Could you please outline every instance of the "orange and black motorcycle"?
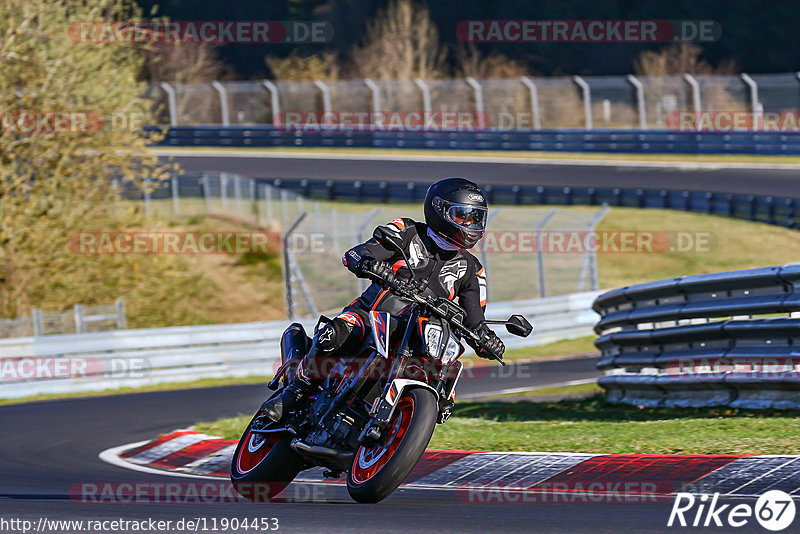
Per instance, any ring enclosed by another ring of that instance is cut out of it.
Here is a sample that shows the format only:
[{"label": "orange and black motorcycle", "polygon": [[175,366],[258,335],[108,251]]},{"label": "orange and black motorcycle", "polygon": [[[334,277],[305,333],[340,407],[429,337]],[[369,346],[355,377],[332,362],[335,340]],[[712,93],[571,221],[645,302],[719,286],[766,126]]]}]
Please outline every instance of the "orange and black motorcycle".
[{"label": "orange and black motorcycle", "polygon": [[[463,325],[465,310],[446,298],[427,295],[421,282],[393,285],[387,284],[391,291],[409,303],[398,315],[375,311],[369,313],[371,335],[353,353],[336,356],[330,369],[325,369],[325,381],[277,423],[268,420],[259,409],[245,431],[232,458],[231,482],[241,495],[254,501],[275,498],[301,471],[318,466],[325,468],[324,477],[337,478],[347,471],[347,488],[352,498],[359,502],[372,503],[386,498],[401,484],[422,457],[437,424],[447,421],[454,407],[455,389],[464,364],[459,359],[465,350],[462,340],[475,347],[483,347],[481,334]],[[282,365],[268,386],[277,396],[295,375],[298,364],[311,347],[311,341],[300,324],[294,323],[284,332],[281,343]],[[515,315],[504,321],[486,321],[487,324],[503,324],[511,334],[526,338],[532,331],[532,326],[522,315]],[[373,236],[384,246],[403,249],[379,228]],[[504,366],[501,355],[494,355]]]}]

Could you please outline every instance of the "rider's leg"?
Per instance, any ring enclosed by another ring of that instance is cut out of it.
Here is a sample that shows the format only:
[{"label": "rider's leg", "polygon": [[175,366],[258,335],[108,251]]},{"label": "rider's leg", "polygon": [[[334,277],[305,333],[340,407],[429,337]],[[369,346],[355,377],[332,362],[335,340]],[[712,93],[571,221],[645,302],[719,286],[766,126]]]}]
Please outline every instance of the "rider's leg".
[{"label": "rider's leg", "polygon": [[279,395],[265,402],[262,407],[266,417],[273,421],[279,421],[283,415],[293,408],[313,387],[317,386],[325,379],[324,372],[330,369],[331,365],[326,365],[326,361],[341,349],[351,348],[361,340],[365,333],[364,320],[358,312],[346,310],[331,321],[320,325],[314,337],[311,350],[303,359],[297,369],[297,376],[291,380],[285,389]]}]

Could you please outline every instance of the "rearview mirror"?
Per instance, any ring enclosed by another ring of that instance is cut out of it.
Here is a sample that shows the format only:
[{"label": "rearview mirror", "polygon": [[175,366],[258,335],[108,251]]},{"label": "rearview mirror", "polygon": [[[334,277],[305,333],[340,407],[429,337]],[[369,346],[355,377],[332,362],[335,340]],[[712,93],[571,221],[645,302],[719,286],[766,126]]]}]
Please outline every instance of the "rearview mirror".
[{"label": "rearview mirror", "polygon": [[373,238],[382,246],[387,249],[402,250],[402,242],[399,236],[392,234],[389,230],[382,226],[377,226],[373,233]]},{"label": "rearview mirror", "polygon": [[511,334],[520,337],[527,337],[533,331],[533,327],[525,317],[521,315],[512,315],[506,323],[506,329]]}]

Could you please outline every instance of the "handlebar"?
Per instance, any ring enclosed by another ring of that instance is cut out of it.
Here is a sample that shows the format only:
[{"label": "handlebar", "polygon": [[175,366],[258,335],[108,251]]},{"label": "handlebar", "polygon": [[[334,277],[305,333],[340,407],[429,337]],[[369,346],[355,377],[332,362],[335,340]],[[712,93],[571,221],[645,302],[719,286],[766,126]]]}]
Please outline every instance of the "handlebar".
[{"label": "handlebar", "polygon": [[462,335],[473,348],[480,347],[494,359],[504,366],[508,365],[502,360],[502,356],[495,353],[482,341],[482,337],[476,332],[470,329],[456,316],[447,312],[447,308],[452,309],[450,301],[444,306],[439,306],[438,303],[445,299],[442,297],[429,297],[412,290],[408,285],[417,283],[413,280],[408,280],[409,284],[400,285],[392,283],[380,275],[366,268],[366,265],[362,271],[374,279],[378,280],[387,286],[389,290],[396,294],[402,298],[409,300],[428,309],[432,314],[448,322],[455,330],[459,331]]}]

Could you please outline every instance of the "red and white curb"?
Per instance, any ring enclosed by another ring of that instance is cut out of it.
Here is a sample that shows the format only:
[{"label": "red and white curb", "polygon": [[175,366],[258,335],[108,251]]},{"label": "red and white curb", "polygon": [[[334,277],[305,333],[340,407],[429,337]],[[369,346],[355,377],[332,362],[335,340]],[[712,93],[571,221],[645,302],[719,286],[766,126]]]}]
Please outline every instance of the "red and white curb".
[{"label": "red and white curb", "polygon": [[[535,492],[572,492],[667,495],[682,492],[739,496],[757,496],[769,490],[781,490],[793,496],[800,496],[800,456],[778,455],[757,456],[725,455],[597,454],[534,452],[485,452],[442,450],[427,450],[418,464],[402,485],[409,487],[467,490],[499,488]],[[126,468],[165,475],[210,479],[228,478],[231,461],[237,442],[188,430],[178,430],[153,440],[124,445],[103,451],[99,456],[106,462]],[[301,472],[296,480],[300,482],[318,482],[341,483],[345,480],[324,479],[320,467]]]}]

